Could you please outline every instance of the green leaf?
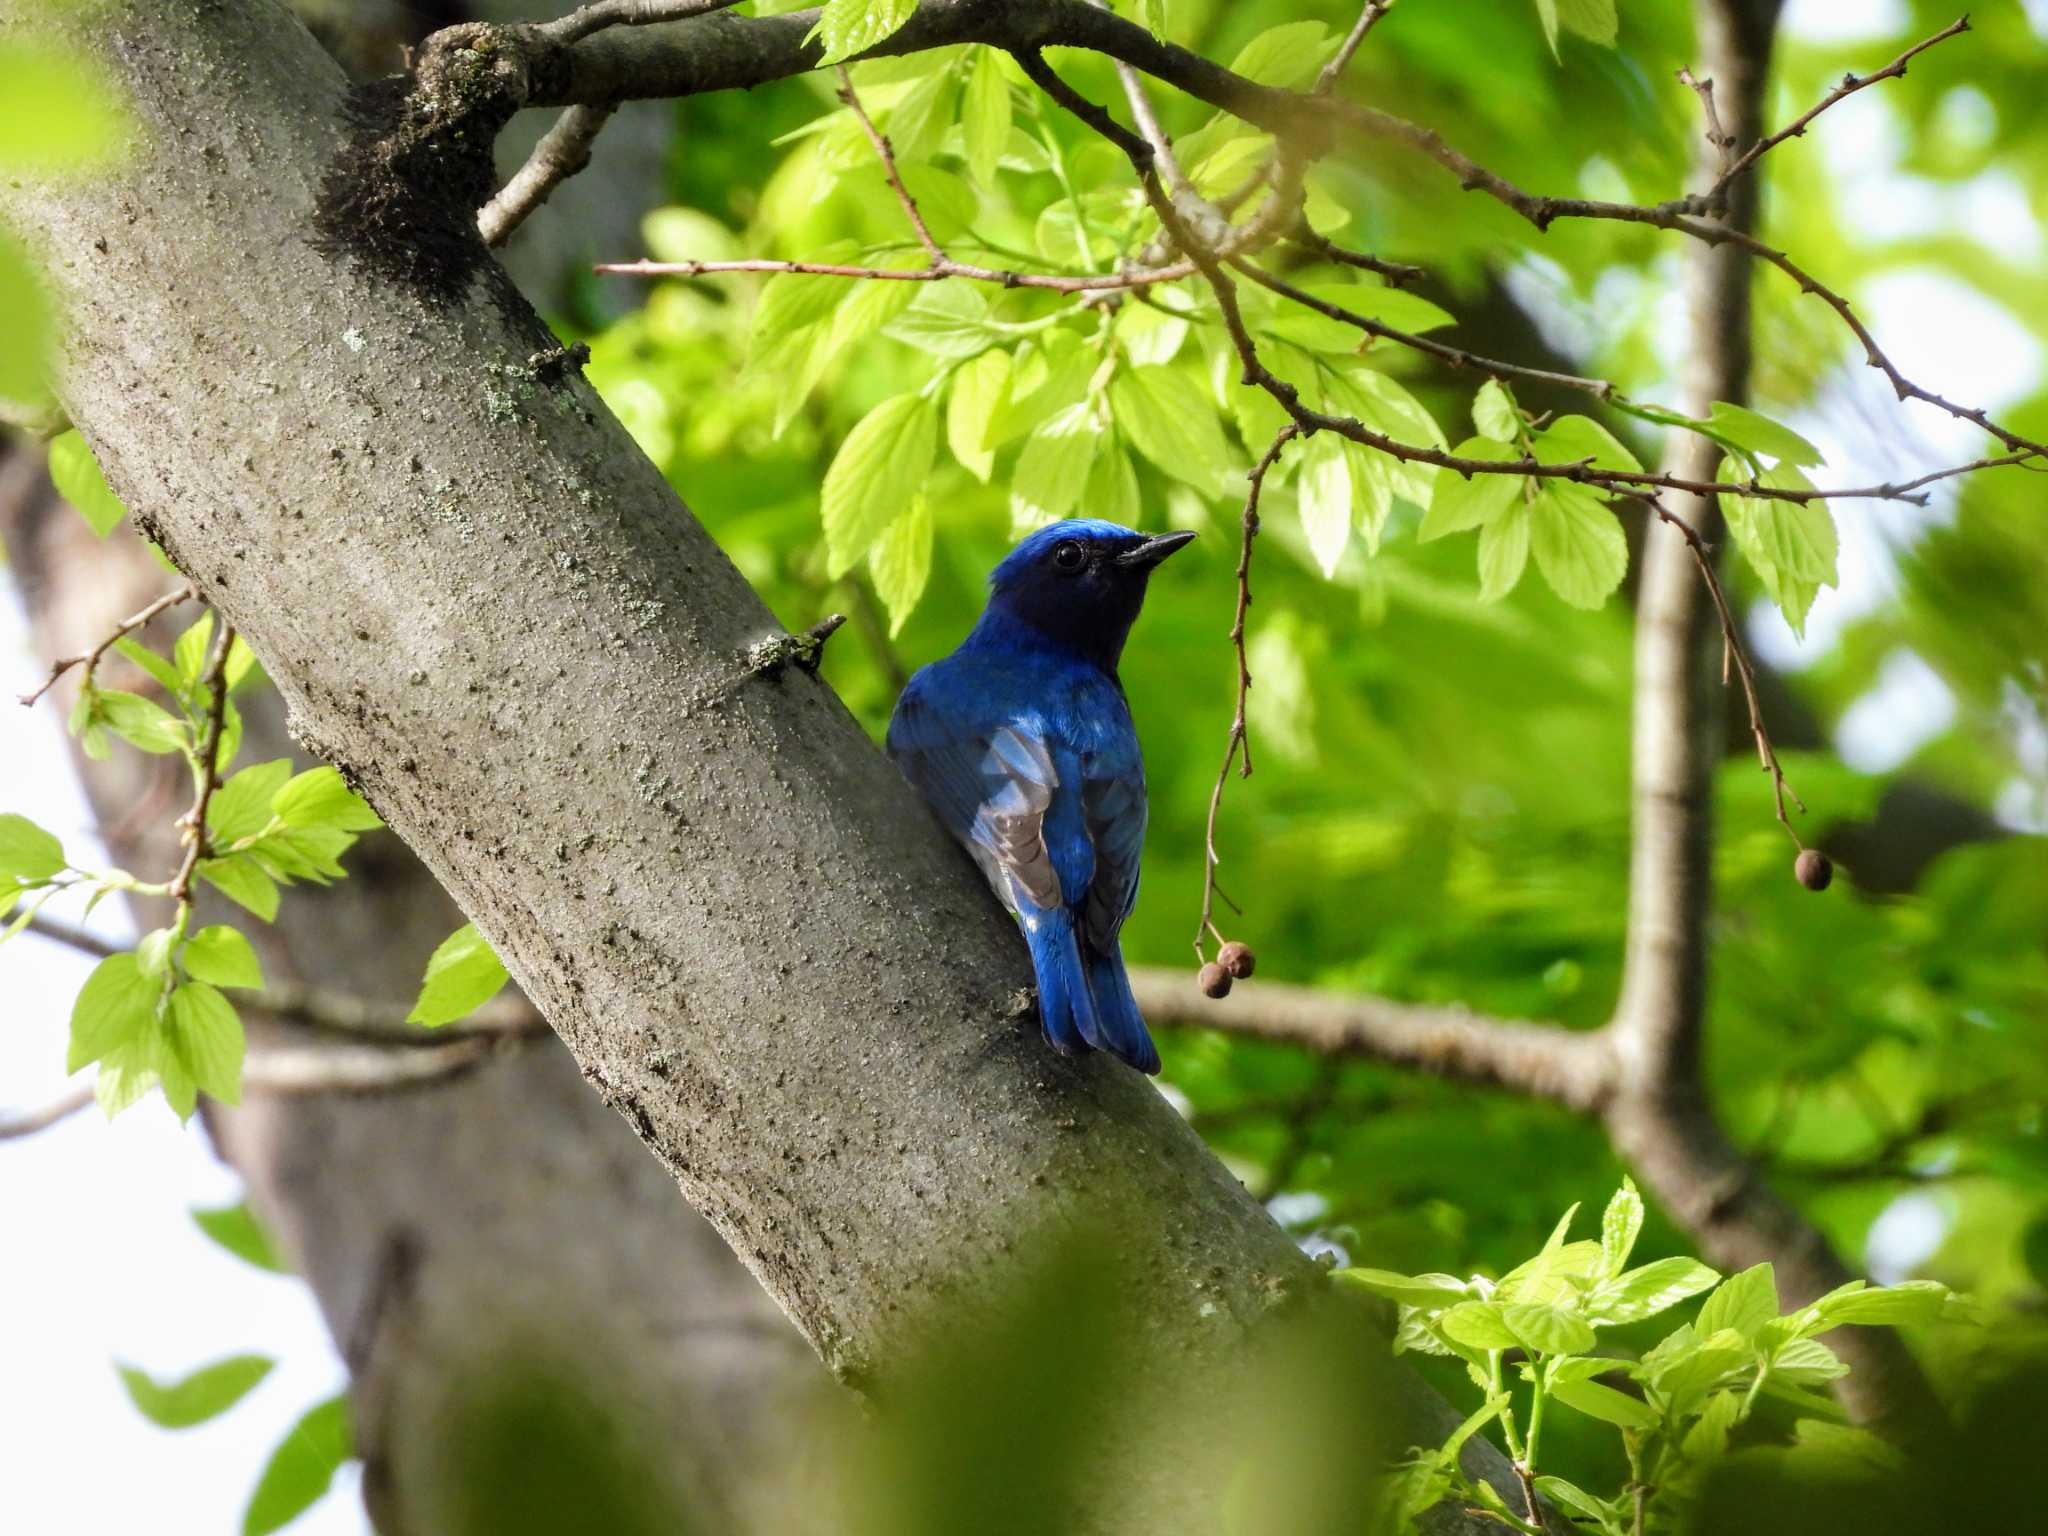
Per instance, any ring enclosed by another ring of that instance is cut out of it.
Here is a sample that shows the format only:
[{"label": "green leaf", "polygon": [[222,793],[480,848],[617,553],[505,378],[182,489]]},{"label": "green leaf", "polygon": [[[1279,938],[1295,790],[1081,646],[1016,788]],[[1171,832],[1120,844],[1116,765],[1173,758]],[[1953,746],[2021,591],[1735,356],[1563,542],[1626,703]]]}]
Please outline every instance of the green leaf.
[{"label": "green leaf", "polygon": [[1643,1201],[1633,1181],[1625,1176],[1620,1187],[1612,1198],[1603,1214],[1601,1244],[1605,1276],[1611,1279],[1621,1274],[1640,1233],[1645,1214]]},{"label": "green leaf", "polygon": [[1604,46],[1614,46],[1618,35],[1618,22],[1616,0],[1555,0],[1557,18],[1565,28]]},{"label": "green leaf", "polygon": [[1627,543],[1622,528],[1597,495],[1574,483],[1553,481],[1547,483],[1529,508],[1530,542],[1539,568],[1557,595],[1571,605],[1588,609],[1600,607],[1619,585],[1627,566]]},{"label": "green leaf", "polygon": [[955,281],[928,285],[913,304],[887,326],[884,333],[937,359],[966,358],[987,350],[998,338],[988,325],[989,303],[980,291],[966,283]]},{"label": "green leaf", "polygon": [[1707,434],[1734,446],[1797,466],[1816,467],[1824,464],[1824,456],[1816,446],[1796,432],[1750,409],[1726,402],[1715,402],[1706,420],[1700,424]]},{"label": "green leaf", "polygon": [[1114,326],[1117,343],[1126,359],[1134,366],[1169,363],[1179,353],[1190,331],[1190,322],[1178,315],[1167,313],[1151,304],[1126,304],[1118,313]]},{"label": "green leaf", "polygon": [[74,1002],[65,1070],[72,1073],[120,1048],[143,1041],[151,1028],[163,990],[161,980],[144,975],[135,953],[124,953],[103,959],[88,977]]},{"label": "green leaf", "polygon": [[1110,386],[1111,403],[1117,425],[1136,450],[1161,470],[1209,496],[1216,495],[1230,472],[1230,454],[1215,404],[1195,378],[1180,366],[1153,365],[1120,370]]},{"label": "green leaf", "polygon": [[[1819,589],[1837,582],[1838,539],[1831,511],[1826,501],[1800,502],[1735,495],[1722,498],[1732,538],[1796,633],[1803,635],[1804,623]],[[1783,489],[1813,489],[1812,482],[1800,469],[1784,463],[1757,476],[1759,483]],[[1723,459],[1719,472],[1722,480],[1745,480],[1748,475],[1731,459]]]},{"label": "green leaf", "polygon": [[232,1004],[217,988],[204,981],[192,981],[178,987],[172,994],[164,1028],[168,1045],[197,1089],[227,1104],[239,1104],[245,1044],[243,1026]]},{"label": "green leaf", "polygon": [[152,1422],[166,1429],[189,1428],[210,1420],[234,1405],[266,1377],[276,1362],[268,1356],[247,1354],[230,1357],[200,1369],[178,1381],[162,1384],[136,1367],[117,1363],[117,1370],[136,1408]]},{"label": "green leaf", "polygon": [[[1418,542],[1429,542],[1452,533],[1485,527],[1523,496],[1527,477],[1490,473],[1463,476],[1447,471],[1437,475],[1427,510],[1418,530]],[[1456,457],[1489,461],[1516,460],[1522,455],[1507,442],[1486,436],[1465,440],[1452,451]]]},{"label": "green leaf", "polygon": [[1446,1337],[1474,1348],[1489,1350],[1521,1347],[1522,1340],[1505,1321],[1502,1304],[1492,1301],[1471,1300],[1450,1308],[1437,1319],[1437,1327]]},{"label": "green leaf", "polygon": [[1250,39],[1229,67],[1237,74],[1265,85],[1297,90],[1311,83],[1331,52],[1333,41],[1322,22],[1301,20],[1273,27]]},{"label": "green leaf", "polygon": [[198,876],[233,901],[267,923],[275,919],[280,899],[277,885],[247,853],[231,857],[202,860],[197,867]]},{"label": "green leaf", "polygon": [[1594,1347],[1597,1340],[1593,1329],[1580,1317],[1558,1306],[1532,1303],[1510,1302],[1502,1304],[1501,1315],[1505,1325],[1527,1349],[1545,1354],[1577,1354]]},{"label": "green leaf", "polygon": [[974,179],[985,187],[994,184],[995,174],[1008,142],[1012,114],[1010,90],[1000,65],[998,50],[991,46],[977,48],[963,96],[961,111],[961,125],[966,159]]},{"label": "green leaf", "polygon": [[912,497],[909,507],[872,546],[868,557],[871,576],[877,594],[889,616],[889,634],[893,640],[916,605],[929,580],[934,535],[933,522],[927,497],[922,492]]},{"label": "green leaf", "polygon": [[1558,6],[1559,0],[1535,0],[1535,5],[1547,39],[1554,56],[1557,50],[1559,23]]},{"label": "green leaf", "polygon": [[440,945],[429,959],[421,992],[407,1020],[431,1027],[458,1020],[488,1002],[509,980],[506,970],[474,924],[465,924]]},{"label": "green leaf", "polygon": [[179,689],[189,695],[193,694],[205,670],[214,626],[214,616],[211,609],[204,609],[196,620],[182,631],[174,645],[172,655],[173,666],[180,679]]},{"label": "green leaf", "polygon": [[1629,1429],[1647,1429],[1659,1423],[1659,1414],[1645,1403],[1600,1382],[1589,1380],[1557,1382],[1550,1391],[1553,1397],[1587,1415]]},{"label": "green leaf", "polygon": [[271,1238],[257,1222],[244,1200],[231,1205],[214,1208],[194,1208],[190,1213],[195,1223],[208,1237],[225,1250],[253,1266],[276,1273],[288,1273],[287,1267],[278,1256]]},{"label": "green leaf", "polygon": [[[1401,384],[1366,363],[1340,368],[1327,366],[1323,371],[1325,407],[1355,415],[1362,423],[1405,445],[1443,449],[1447,441],[1434,417]],[[1434,466],[1395,459],[1388,467],[1395,492],[1420,506],[1428,506],[1439,472]]]},{"label": "green leaf", "polygon": [[1100,435],[1091,404],[1084,402],[1067,407],[1046,420],[1026,440],[1011,476],[1010,501],[1013,531],[1026,531],[1071,514],[1085,490]]},{"label": "green leaf", "polygon": [[[1472,410],[1475,427],[1482,437],[1504,444],[1514,444],[1520,437],[1523,421],[1510,389],[1498,379],[1490,379],[1477,391]],[[1518,453],[1510,449],[1501,456],[1518,457]]]},{"label": "green leaf", "polygon": [[995,448],[1012,439],[1024,435],[1054,413],[1083,399],[1090,391],[1090,382],[1100,365],[1100,355],[1069,331],[1055,331],[1042,338],[1036,347],[1017,351],[1007,388],[984,435],[984,447]]},{"label": "green leaf", "polygon": [[930,401],[915,394],[900,394],[878,404],[847,435],[824,479],[822,509],[829,575],[836,580],[851,569],[923,485],[930,470],[936,443],[936,409]]},{"label": "green leaf", "polygon": [[1950,1288],[1933,1281],[1911,1281],[1892,1286],[1838,1294],[1815,1304],[1827,1328],[1843,1324],[1911,1325],[1935,1321],[1944,1315],[1956,1298]]},{"label": "green leaf", "polygon": [[214,847],[226,846],[261,832],[271,821],[273,799],[292,777],[291,760],[283,758],[264,763],[250,765],[234,773],[221,785],[209,802],[207,820]]},{"label": "green leaf", "polygon": [[175,696],[183,686],[183,680],[173,666],[153,651],[139,644],[129,637],[123,636],[115,641],[115,650],[139,667],[168,692]]},{"label": "green leaf", "polygon": [[187,973],[198,980],[225,987],[258,988],[264,986],[259,960],[248,938],[237,929],[222,924],[204,928],[190,938],[184,951],[183,964]]},{"label": "green leaf", "polygon": [[105,538],[128,512],[109,487],[88,445],[77,431],[69,430],[52,439],[48,449],[48,470],[56,489],[85,519],[98,537]]},{"label": "green leaf", "polygon": [[1695,1323],[1696,1330],[1704,1339],[1731,1328],[1745,1339],[1753,1339],[1764,1325],[1779,1316],[1773,1267],[1768,1261],[1737,1273],[1723,1282],[1706,1301]]},{"label": "green leaf", "polygon": [[96,690],[94,718],[138,749],[154,755],[182,752],[191,744],[187,726],[154,703],[138,695],[117,690]]},{"label": "green leaf", "polygon": [[1821,1386],[1848,1374],[1849,1368],[1829,1347],[1814,1339],[1794,1339],[1770,1354],[1770,1369],[1773,1379],[1799,1386]]},{"label": "green leaf", "polygon": [[0,814],[0,893],[4,893],[8,883],[27,886],[39,885],[62,873],[68,866],[61,844],[57,838],[18,813]]},{"label": "green leaf", "polygon": [[971,359],[954,373],[946,420],[947,442],[956,460],[985,484],[993,471],[994,453],[987,439],[992,420],[1007,391],[1011,375],[1011,355],[1006,351],[992,348]]},{"label": "green leaf", "polygon": [[[765,361],[769,352],[779,343],[833,315],[840,303],[851,296],[852,287],[848,279],[828,276],[783,273],[772,276],[763,287],[755,307],[749,333],[750,362]],[[821,264],[844,264],[858,253],[852,242],[844,242],[803,258]]]},{"label": "green leaf", "polygon": [[139,969],[145,976],[161,980],[165,974],[169,964],[173,931],[167,927],[148,932],[138,943],[135,952]]},{"label": "green leaf", "polygon": [[1653,1262],[1603,1281],[1588,1294],[1581,1310],[1596,1325],[1633,1323],[1657,1314],[1715,1285],[1721,1279],[1717,1272],[1690,1257],[1671,1257]]},{"label": "green leaf", "polygon": [[805,40],[822,39],[825,51],[819,65],[830,65],[862,53],[885,40],[901,27],[915,11],[917,0],[827,0],[814,27]]},{"label": "green leaf", "polygon": [[354,833],[383,827],[382,819],[348,786],[334,766],[323,765],[298,774],[274,793],[270,812],[288,827],[302,829],[326,828]]},{"label": "green leaf", "polygon": [[1545,464],[1565,464],[1590,460],[1595,467],[1640,472],[1642,467],[1636,456],[1601,424],[1585,416],[1567,415],[1555,420],[1535,441],[1535,457]]},{"label": "green leaf", "polygon": [[1358,1288],[1407,1306],[1428,1310],[1439,1310],[1461,1304],[1472,1297],[1467,1284],[1454,1276],[1432,1273],[1414,1277],[1362,1266],[1333,1271],[1332,1282]]},{"label": "green leaf", "polygon": [[1097,450],[1084,494],[1084,509],[1087,514],[1130,527],[1139,526],[1142,509],[1140,488],[1136,472],[1129,455],[1113,435],[1106,435]]},{"label": "green leaf", "polygon": [[1554,1504],[1579,1518],[1591,1520],[1600,1525],[1604,1530],[1616,1528],[1612,1516],[1605,1505],[1597,1498],[1564,1479],[1548,1475],[1541,1475],[1533,1479],[1538,1492]]},{"label": "green leaf", "polygon": [[337,1395],[310,1408],[294,1425],[273,1452],[260,1475],[243,1517],[242,1536],[266,1536],[286,1526],[326,1495],[339,1468],[353,1456],[347,1396]]},{"label": "green leaf", "polygon": [[1478,547],[1479,595],[1482,601],[1497,601],[1509,594],[1519,581],[1526,563],[1530,542],[1529,505],[1516,498],[1503,513],[1487,522],[1481,530]]},{"label": "green leaf", "polygon": [[1300,451],[1297,484],[1299,509],[1311,553],[1325,577],[1333,577],[1349,542],[1352,520],[1353,490],[1348,456],[1343,452],[1344,441],[1331,432],[1320,433]]}]

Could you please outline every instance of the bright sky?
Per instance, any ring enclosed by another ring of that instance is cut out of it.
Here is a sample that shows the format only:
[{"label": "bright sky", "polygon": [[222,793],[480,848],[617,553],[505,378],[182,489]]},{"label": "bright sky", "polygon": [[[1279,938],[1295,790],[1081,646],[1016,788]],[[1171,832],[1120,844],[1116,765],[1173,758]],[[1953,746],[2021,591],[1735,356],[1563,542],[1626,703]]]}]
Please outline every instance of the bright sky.
[{"label": "bright sky", "polygon": [[[108,1126],[93,1110],[37,1137],[0,1145],[0,1272],[7,1277],[0,1343],[0,1528],[42,1536],[169,1528],[205,1536],[239,1531],[242,1506],[269,1451],[299,1414],[345,1379],[308,1294],[296,1280],[262,1274],[219,1250],[189,1222],[187,1208],[237,1199],[237,1179],[214,1159],[197,1124],[183,1129],[155,1096]],[[2036,386],[2043,362],[2033,342],[1979,297],[1936,277],[1909,273],[1873,284],[1860,295],[1882,341],[1908,373],[1953,396],[1995,407]],[[60,1091],[69,1007],[90,962],[27,935],[0,953],[0,1104],[37,1104]],[[1990,179],[1959,193],[1901,185],[1879,118],[1843,109],[1824,119],[1817,140],[1836,176],[1883,183],[1885,196],[1861,201],[1894,217],[1986,231],[2031,257],[2042,238],[2019,188]],[[1921,513],[1877,504],[1844,511],[1841,590],[1821,595],[1802,646],[1773,614],[1752,624],[1757,648],[1778,665],[1797,667],[1833,645],[1845,622],[1891,595],[1894,579],[1888,543],[1909,539]],[[1797,424],[1827,450],[1831,475],[1847,482],[1885,479],[1901,464],[1946,463],[1959,444],[1950,422],[1916,411],[1910,438],[1873,434],[1870,422],[1898,423],[1898,408],[1873,374],[1857,369],[1840,396]],[[0,809],[25,813],[78,849],[92,847],[88,812],[69,770],[55,710],[22,711],[0,701]],[[1875,689],[1844,718],[1838,748],[1858,767],[1888,769],[1946,723],[1955,702],[1925,663],[1904,652],[1885,663]],[[175,1433],[154,1428],[130,1407],[112,1366],[117,1358],[170,1378],[231,1353],[273,1354],[279,1367],[239,1406],[207,1426]],[[1788,25],[1807,36],[1845,37],[1893,28],[1904,8],[1890,1],[1791,0]],[[1877,1262],[1888,1271],[1931,1249],[1945,1218],[1925,1204],[1887,1212]],[[39,673],[11,593],[0,599],[0,694],[17,694]],[[358,1536],[368,1530],[350,1481],[291,1529],[306,1536]],[[94,922],[118,937],[125,916],[109,902]],[[2048,0],[2027,0],[2028,15],[2048,34]]]}]

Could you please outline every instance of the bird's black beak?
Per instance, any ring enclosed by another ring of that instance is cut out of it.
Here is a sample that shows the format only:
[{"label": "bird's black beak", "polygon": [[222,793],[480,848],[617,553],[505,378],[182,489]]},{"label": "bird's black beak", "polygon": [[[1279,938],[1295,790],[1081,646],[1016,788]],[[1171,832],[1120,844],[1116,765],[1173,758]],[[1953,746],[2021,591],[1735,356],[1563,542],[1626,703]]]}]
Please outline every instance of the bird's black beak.
[{"label": "bird's black beak", "polygon": [[1150,538],[1116,556],[1115,563],[1123,567],[1150,570],[1196,537],[1193,530],[1177,530]]}]

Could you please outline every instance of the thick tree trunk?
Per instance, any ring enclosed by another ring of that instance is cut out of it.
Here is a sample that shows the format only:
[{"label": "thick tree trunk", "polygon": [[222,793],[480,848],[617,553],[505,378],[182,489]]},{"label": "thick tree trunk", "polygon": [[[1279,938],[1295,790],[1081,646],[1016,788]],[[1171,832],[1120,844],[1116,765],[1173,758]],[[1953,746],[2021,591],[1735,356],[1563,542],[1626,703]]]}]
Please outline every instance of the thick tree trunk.
[{"label": "thick tree trunk", "polygon": [[547,365],[550,339],[498,270],[458,237],[467,224],[394,222],[468,187],[459,165],[442,185],[381,183],[362,220],[315,232],[323,181],[413,175],[418,165],[338,158],[350,141],[341,78],[298,26],[265,0],[155,0],[59,13],[128,93],[144,137],[116,177],[0,190],[0,209],[42,258],[67,338],[59,393],[138,519],[253,643],[289,703],[298,739],[344,769],[486,932],[606,1101],[620,1111],[842,1379],[883,1382],[943,1297],[966,1326],[998,1302],[1020,1246],[1045,1228],[1109,1222],[1136,1274],[1127,1325],[1153,1361],[1211,1358],[1316,1276],[1306,1261],[1145,1080],[1100,1057],[1071,1062],[1048,1053],[1015,996],[1028,976],[1016,935],[978,880],[821,681],[790,657],[780,628],[575,371]]},{"label": "thick tree trunk", "polygon": [[[239,1110],[208,1103],[206,1123],[293,1265],[309,1283],[352,1374],[356,1445],[365,1462],[365,1493],[381,1531],[455,1533],[482,1529],[477,1452],[509,1391],[543,1377],[563,1418],[605,1425],[619,1448],[610,1464],[578,1457],[574,1438],[536,1437],[522,1450],[517,1484],[552,1503],[601,1499],[600,1479],[629,1465],[649,1511],[686,1512],[718,1530],[787,1530],[788,1422],[821,1372],[797,1334],[620,1120],[587,1090],[568,1051],[552,1039],[517,1043],[463,1074],[378,1095],[249,1095]],[[272,926],[239,921],[261,948],[267,977],[391,1000],[401,1016],[432,946],[462,919],[422,866],[392,837],[363,842],[345,883],[295,890]],[[0,476],[0,526],[42,655],[74,654],[98,640],[113,617],[137,609],[170,580],[132,537],[99,543],[38,476]],[[176,760],[121,751],[104,762],[78,761],[116,861],[139,872],[173,868],[184,775]],[[246,762],[290,753],[274,696],[244,699]],[[258,1047],[284,1035],[303,1047],[305,1031],[257,1024]]]}]

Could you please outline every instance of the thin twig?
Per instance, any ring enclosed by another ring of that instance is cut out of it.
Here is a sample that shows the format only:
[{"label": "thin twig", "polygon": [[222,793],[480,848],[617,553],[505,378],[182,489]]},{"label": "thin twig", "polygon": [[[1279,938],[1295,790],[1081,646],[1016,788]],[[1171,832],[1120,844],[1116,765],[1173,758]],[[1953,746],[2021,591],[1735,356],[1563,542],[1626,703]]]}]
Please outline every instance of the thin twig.
[{"label": "thin twig", "polygon": [[1266,475],[1300,430],[1291,423],[1281,428],[1270,446],[1248,474],[1248,490],[1242,515],[1239,559],[1236,572],[1237,598],[1230,638],[1235,653],[1237,668],[1234,715],[1227,736],[1226,750],[1212,792],[1206,825],[1203,897],[1194,945],[1198,963],[1206,959],[1205,943],[1212,935],[1220,944],[1224,939],[1213,920],[1214,901],[1218,893],[1215,873],[1220,862],[1215,839],[1223,793],[1233,764],[1241,759],[1240,776],[1248,778],[1254,769],[1247,720],[1248,694],[1253,682],[1249,669],[1246,641],[1246,619],[1252,599],[1250,580],[1254,547],[1260,525],[1259,506]]},{"label": "thin twig", "polygon": [[1284,237],[1289,244],[1297,246],[1325,261],[1372,272],[1385,278],[1390,285],[1398,288],[1422,281],[1428,274],[1419,266],[1390,262],[1366,253],[1354,252],[1337,245],[1312,229],[1304,221]]},{"label": "thin twig", "polygon": [[[1732,182],[1752,166],[1766,153],[1791,138],[1801,136],[1817,117],[1847,97],[1883,80],[1905,76],[1910,61],[1920,54],[1951,38],[1971,29],[1968,15],[1963,15],[1937,33],[1912,46],[1883,68],[1863,76],[1848,73],[1831,93],[1785,128],[1758,141],[1724,170],[1707,194],[1710,199],[1720,199]],[[1725,142],[1732,147],[1732,137]]]},{"label": "thin twig", "polygon": [[1066,293],[1141,289],[1186,278],[1197,270],[1192,262],[1182,261],[1163,266],[1110,274],[1049,274],[983,267],[944,257],[933,266],[906,268],[880,268],[840,264],[768,259],[667,262],[646,261],[596,264],[592,270],[602,274],[650,277],[669,276],[692,277],[730,273],[791,274],[874,281],[934,282],[954,278],[992,283],[1007,288],[1030,288]]},{"label": "thin twig", "polygon": [[1699,98],[1706,124],[1706,141],[1716,152],[1723,170],[1722,181],[1726,180],[1732,161],[1732,150],[1736,139],[1723,128],[1716,104],[1713,79],[1697,77],[1689,68],[1681,67],[1676,73],[1677,80],[1692,89]]},{"label": "thin twig", "polygon": [[223,623],[215,653],[202,681],[210,691],[206,736],[195,759],[195,790],[192,808],[178,824],[186,847],[179,867],[166,892],[181,908],[190,908],[193,902],[192,883],[199,862],[209,855],[211,845],[206,823],[210,803],[219,781],[219,757],[228,691],[224,675],[227,659],[237,635],[233,627]]},{"label": "thin twig", "polygon": [[539,24],[534,30],[553,43],[564,46],[576,43],[596,32],[615,25],[638,26],[681,20],[725,10],[736,4],[739,0],[596,0],[557,20]]},{"label": "thin twig", "polygon": [[501,246],[528,216],[544,204],[560,184],[583,170],[590,164],[593,143],[617,108],[610,106],[579,106],[568,107],[537,144],[524,164],[477,214],[477,224],[487,247]]},{"label": "thin twig", "polygon": [[89,1081],[68,1088],[61,1094],[38,1106],[9,1113],[0,1113],[0,1141],[27,1137],[41,1132],[80,1112],[94,1101],[94,1085]]},{"label": "thin twig", "polygon": [[196,586],[188,584],[155,600],[132,616],[122,621],[89,651],[53,661],[44,681],[30,692],[19,696],[19,703],[31,707],[51,688],[64,672],[83,663],[85,686],[90,686],[94,672],[103,654],[126,635],[144,626],[161,613],[198,595]]},{"label": "thin twig", "polygon": [[938,272],[947,262],[946,253],[932,234],[922,213],[900,174],[890,140],[878,130],[859,99],[847,66],[840,65],[837,71],[839,79],[838,97],[851,111],[878,155],[886,177],[918,241],[927,255],[931,269]]},{"label": "thin twig", "polygon": [[1371,30],[1390,12],[1396,0],[1368,0],[1350,31],[1331,60],[1323,66],[1310,92],[1311,96],[1324,96],[1330,93]]}]

